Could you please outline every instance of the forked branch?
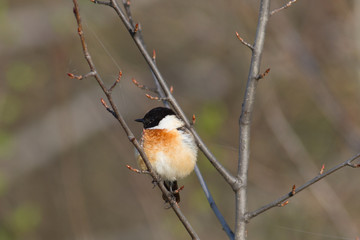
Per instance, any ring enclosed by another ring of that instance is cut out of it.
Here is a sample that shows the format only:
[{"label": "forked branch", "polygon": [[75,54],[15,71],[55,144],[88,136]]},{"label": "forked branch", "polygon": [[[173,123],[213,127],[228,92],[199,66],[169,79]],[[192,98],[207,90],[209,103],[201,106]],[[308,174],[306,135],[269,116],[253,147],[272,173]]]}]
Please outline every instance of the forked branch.
[{"label": "forked branch", "polygon": [[241,115],[239,119],[239,155],[238,164],[237,181],[240,183],[237,188],[234,188],[235,194],[236,209],[235,231],[235,240],[246,240],[246,221],[245,217],[247,206],[247,184],[248,170],[250,158],[250,141],[251,119],[254,107],[257,85],[259,77],[261,59],[265,38],[266,28],[269,17],[270,0],[261,0],[258,21],[257,30],[254,43],[253,45],[251,61],[244,98],[242,105]]},{"label": "forked branch", "polygon": [[206,146],[189,121],[178,103],[171,93],[171,92],[155,63],[152,56],[148,53],[143,42],[140,34],[133,34],[134,30],[134,26],[130,23],[126,15],[123,11],[119,6],[115,0],[109,0],[109,2],[97,1],[93,0],[94,3],[103,4],[112,7],[115,11],[123,23],[126,28],[132,36],[134,41],[138,48],[141,53],[148,64],[152,72],[158,81],[161,88],[164,92],[165,97],[170,104],[171,104],[173,108],[184,121],[186,125],[190,130],[194,136],[199,148],[215,168],[232,187],[237,184],[237,180],[228,170],[224,168],[216,158]]},{"label": "forked branch", "polygon": [[[73,0],[74,8],[74,12],[77,22],[78,28],[78,32],[83,50],[83,53],[87,61],[90,68],[91,72],[106,96],[106,97],[109,102],[110,106],[109,107],[103,99],[102,102],[106,109],[111,112],[118,121],[126,133],[130,141],[138,151],[148,169],[149,173],[153,179],[154,182],[158,183],[159,188],[164,194],[167,198],[172,208],[190,235],[194,239],[199,239],[196,233],[180,209],[175,200],[172,196],[170,192],[166,189],[163,182],[152,168],[150,163],[147,157],[139,143],[125,121],[123,117],[119,111],[114,103],[111,95],[111,91],[116,85],[120,80],[121,74],[119,74],[119,78],[115,82],[108,90],[105,85],[97,71],[94,63],[88,50],[83,31],[77,0]],[[102,4],[106,4],[105,2],[101,2]]]}]

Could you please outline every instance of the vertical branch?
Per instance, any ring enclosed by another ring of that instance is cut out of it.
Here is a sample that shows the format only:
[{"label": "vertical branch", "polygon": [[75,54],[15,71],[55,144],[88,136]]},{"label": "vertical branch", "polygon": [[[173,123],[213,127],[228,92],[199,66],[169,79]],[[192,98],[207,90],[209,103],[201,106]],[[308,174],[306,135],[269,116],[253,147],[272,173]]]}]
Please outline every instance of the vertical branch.
[{"label": "vertical branch", "polygon": [[255,39],[252,51],[252,55],[246,89],[242,108],[242,112],[239,121],[239,154],[237,178],[240,184],[235,188],[236,215],[235,230],[235,239],[243,240],[246,239],[246,220],[245,215],[247,207],[247,177],[250,153],[250,138],[251,118],[254,106],[257,83],[258,82],[257,78],[259,74],[262,53],[264,44],[266,28],[269,16],[270,0],[261,0],[260,6],[257,30]]}]

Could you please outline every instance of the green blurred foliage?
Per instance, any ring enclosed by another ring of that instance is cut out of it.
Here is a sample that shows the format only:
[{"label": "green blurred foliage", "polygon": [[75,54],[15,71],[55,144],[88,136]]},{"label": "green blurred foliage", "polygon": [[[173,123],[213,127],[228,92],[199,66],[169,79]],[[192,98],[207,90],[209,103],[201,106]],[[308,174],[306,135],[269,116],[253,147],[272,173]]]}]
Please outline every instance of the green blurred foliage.
[{"label": "green blurred foliage", "polygon": [[8,218],[8,226],[11,228],[12,232],[16,233],[17,237],[21,237],[34,230],[38,227],[41,222],[41,213],[39,208],[33,205],[29,204],[22,204],[14,210]]},{"label": "green blurred foliage", "polygon": [[208,102],[203,105],[197,117],[196,116],[197,120],[196,127],[200,134],[206,138],[210,138],[215,137],[222,128],[223,124],[227,117],[227,112],[226,107],[223,102]]},{"label": "green blurred foliage", "polygon": [[8,2],[7,0],[4,0],[0,1],[0,29],[4,28],[6,25],[5,19],[6,19],[8,11]]},{"label": "green blurred foliage", "polygon": [[2,117],[1,117],[0,121],[3,125],[4,126],[9,126],[13,123],[18,120],[21,115],[21,114],[23,103],[20,98],[16,95],[4,95],[2,99],[0,101],[0,108],[1,112],[0,113]]},{"label": "green blurred foliage", "polygon": [[6,79],[8,84],[12,90],[21,92],[27,90],[35,80],[36,78],[36,74],[33,68],[30,64],[23,62],[15,62],[11,64],[7,70],[6,75]]},{"label": "green blurred foliage", "polygon": [[8,240],[25,239],[27,235],[35,230],[40,224],[42,220],[40,208],[32,204],[25,203],[20,205],[10,212],[3,222],[0,227],[0,240]]},{"label": "green blurred foliage", "polygon": [[[5,130],[0,128],[0,159],[5,159],[11,155],[13,150],[13,141],[12,134]],[[0,188],[1,189],[1,186]],[[0,191],[1,193],[1,190]]]}]

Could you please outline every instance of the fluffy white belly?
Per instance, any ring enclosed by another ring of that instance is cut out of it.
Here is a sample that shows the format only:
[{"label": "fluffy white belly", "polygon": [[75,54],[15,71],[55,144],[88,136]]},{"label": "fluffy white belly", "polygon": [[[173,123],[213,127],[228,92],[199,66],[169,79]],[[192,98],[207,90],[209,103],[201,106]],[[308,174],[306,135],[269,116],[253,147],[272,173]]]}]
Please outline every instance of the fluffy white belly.
[{"label": "fluffy white belly", "polygon": [[194,168],[196,160],[196,153],[192,153],[191,151],[188,151],[181,154],[179,153],[176,155],[172,155],[171,157],[163,152],[158,152],[156,156],[156,160],[153,164],[154,170],[161,176],[163,180],[173,181],[177,179],[183,178],[190,174]]}]

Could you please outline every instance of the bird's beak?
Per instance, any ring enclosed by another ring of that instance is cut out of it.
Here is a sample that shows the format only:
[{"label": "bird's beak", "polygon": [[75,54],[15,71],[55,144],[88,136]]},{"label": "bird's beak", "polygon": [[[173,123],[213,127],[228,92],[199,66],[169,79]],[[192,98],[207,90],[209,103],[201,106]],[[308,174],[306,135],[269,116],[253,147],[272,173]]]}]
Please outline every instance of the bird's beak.
[{"label": "bird's beak", "polygon": [[143,123],[145,121],[142,119],[137,119],[134,121]]}]

